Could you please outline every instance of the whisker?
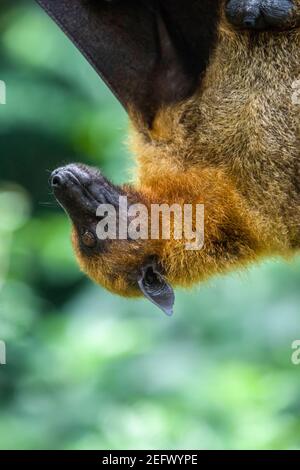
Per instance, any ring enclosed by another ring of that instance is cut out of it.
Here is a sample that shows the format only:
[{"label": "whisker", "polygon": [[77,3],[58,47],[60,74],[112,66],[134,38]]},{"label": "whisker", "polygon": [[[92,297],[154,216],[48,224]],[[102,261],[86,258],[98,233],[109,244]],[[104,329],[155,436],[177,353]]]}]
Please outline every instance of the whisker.
[{"label": "whisker", "polygon": [[56,204],[53,202],[54,203],[50,202],[41,202],[41,201],[37,203],[42,206],[52,207],[56,207]]}]

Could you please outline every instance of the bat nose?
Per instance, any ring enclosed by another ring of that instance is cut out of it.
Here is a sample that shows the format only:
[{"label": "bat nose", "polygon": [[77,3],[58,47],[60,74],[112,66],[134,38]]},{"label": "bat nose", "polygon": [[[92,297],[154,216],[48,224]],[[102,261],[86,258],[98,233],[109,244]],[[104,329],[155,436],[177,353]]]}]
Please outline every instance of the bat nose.
[{"label": "bat nose", "polygon": [[62,183],[62,177],[60,175],[56,175],[52,177],[51,182],[51,186],[54,187],[60,187]]},{"label": "bat nose", "polygon": [[241,26],[243,26],[247,28],[248,29],[260,29],[260,27],[264,27],[264,21],[262,17],[261,16],[260,12],[253,12],[249,13],[243,18]]},{"label": "bat nose", "polygon": [[60,168],[55,170],[54,170],[50,176],[49,181],[49,183],[53,190],[54,189],[58,189],[64,185],[67,181],[68,179],[68,175],[64,168]]},{"label": "bat nose", "polygon": [[258,30],[263,30],[272,27],[279,27],[285,24],[292,12],[294,5],[291,0],[232,0],[228,0],[226,7],[226,16],[229,22],[235,26],[247,29]]}]

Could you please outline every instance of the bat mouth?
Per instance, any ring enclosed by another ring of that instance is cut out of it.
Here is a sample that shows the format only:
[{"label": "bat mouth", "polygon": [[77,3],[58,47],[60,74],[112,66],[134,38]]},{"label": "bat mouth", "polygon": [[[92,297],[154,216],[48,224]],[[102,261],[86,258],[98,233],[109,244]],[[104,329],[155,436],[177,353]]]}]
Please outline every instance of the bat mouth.
[{"label": "bat mouth", "polygon": [[93,168],[79,164],[71,164],[64,167],[61,167],[53,171],[49,181],[55,197],[58,202],[67,213],[75,224],[80,224],[87,219],[95,219],[98,206],[105,202],[103,196],[103,188],[105,184],[105,180],[99,171]]}]

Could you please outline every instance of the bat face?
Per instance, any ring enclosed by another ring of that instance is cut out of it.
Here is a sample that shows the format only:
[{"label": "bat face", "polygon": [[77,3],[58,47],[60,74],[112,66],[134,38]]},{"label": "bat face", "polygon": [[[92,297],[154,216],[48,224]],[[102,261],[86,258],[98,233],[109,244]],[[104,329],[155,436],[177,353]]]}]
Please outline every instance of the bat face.
[{"label": "bat face", "polygon": [[[156,305],[168,315],[171,315],[174,302],[174,294],[173,290],[164,277],[162,267],[159,263],[160,245],[159,241],[143,243],[126,238],[122,241],[118,236],[120,212],[119,203],[120,197],[124,196],[124,192],[106,180],[98,170],[84,165],[71,164],[65,167],[59,168],[52,173],[50,181],[55,197],[71,219],[73,226],[72,241],[77,258],[82,269],[88,276],[114,293],[128,297],[144,296]],[[116,239],[100,237],[97,231],[97,226],[104,216],[96,215],[103,206],[105,211],[110,208],[115,209],[116,218],[112,222],[116,224]],[[134,202],[136,195],[127,193],[128,202]],[[127,212],[123,217],[127,227]]]}]

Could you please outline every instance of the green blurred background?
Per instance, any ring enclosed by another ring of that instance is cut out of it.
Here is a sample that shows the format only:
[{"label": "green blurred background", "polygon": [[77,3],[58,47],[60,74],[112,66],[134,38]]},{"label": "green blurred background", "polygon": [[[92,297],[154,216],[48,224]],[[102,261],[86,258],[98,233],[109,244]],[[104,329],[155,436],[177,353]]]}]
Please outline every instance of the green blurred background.
[{"label": "green blurred background", "polygon": [[127,118],[120,106],[72,44],[33,1],[1,0],[0,31],[0,79],[7,83],[7,104],[0,107],[0,339],[7,342],[7,366],[0,366],[0,449],[7,449],[250,449],[300,448],[300,367],[291,364],[291,343],[300,337],[300,260],[287,264],[278,261],[268,262],[245,273],[216,279],[192,292],[177,292],[176,314],[170,320],[145,301],[129,301],[113,296],[83,277],[76,264],[71,251],[68,221],[51,196],[47,182],[50,170],[65,162],[82,161],[100,166],[115,182],[126,181],[132,163],[125,146]]}]

